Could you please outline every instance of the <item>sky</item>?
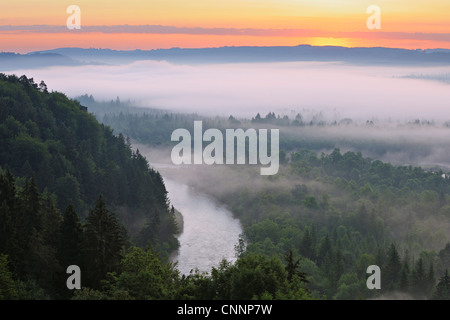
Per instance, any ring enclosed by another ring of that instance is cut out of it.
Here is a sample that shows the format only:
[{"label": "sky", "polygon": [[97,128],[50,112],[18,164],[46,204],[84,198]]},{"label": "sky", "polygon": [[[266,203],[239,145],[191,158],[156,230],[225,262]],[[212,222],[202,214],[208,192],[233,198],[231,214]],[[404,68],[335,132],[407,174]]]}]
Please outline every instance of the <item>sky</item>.
[{"label": "sky", "polygon": [[[190,48],[232,46],[270,46],[275,45],[290,46],[302,44],[320,45],[334,45],[352,47],[397,47],[411,49],[450,48],[450,1],[446,0],[284,0],[129,0],[125,1],[87,0],[16,0],[0,2],[0,51],[17,52],[22,53],[63,47],[106,48],[121,50],[169,48],[175,47]],[[70,5],[77,5],[80,9],[80,29],[67,29],[67,21],[71,13],[65,12]],[[380,10],[379,19],[380,29],[369,29],[367,23],[375,12],[366,10],[371,6],[377,6]]]}]

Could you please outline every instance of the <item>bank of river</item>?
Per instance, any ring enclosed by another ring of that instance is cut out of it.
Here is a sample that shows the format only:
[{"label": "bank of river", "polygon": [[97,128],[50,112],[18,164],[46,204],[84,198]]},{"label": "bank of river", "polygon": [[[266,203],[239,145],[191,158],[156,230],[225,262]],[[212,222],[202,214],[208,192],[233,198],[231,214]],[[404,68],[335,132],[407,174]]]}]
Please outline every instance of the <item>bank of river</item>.
[{"label": "bank of river", "polygon": [[197,268],[201,271],[210,271],[212,266],[217,266],[223,258],[231,261],[235,261],[235,252],[234,247],[237,243],[242,230],[240,222],[234,217],[230,211],[214,202],[214,200],[207,196],[198,192],[191,187],[173,180],[164,178],[166,187],[171,204],[182,214],[183,220],[183,229],[181,233],[178,237],[180,243],[180,247],[172,257],[173,261],[178,261],[178,268],[182,274],[188,274],[191,269]]},{"label": "bank of river", "polygon": [[182,274],[188,274],[193,269],[209,272],[213,266],[217,266],[223,258],[233,262],[236,260],[234,247],[238,242],[239,236],[242,232],[242,227],[238,219],[236,219],[230,211],[215,201],[209,196],[198,191],[177,179],[177,166],[151,162],[151,150],[147,156],[144,150],[143,154],[149,161],[152,167],[159,171],[163,177],[170,201],[170,203],[182,216],[182,231],[178,236],[180,246],[178,250],[172,255],[171,259],[178,262],[178,268]]}]

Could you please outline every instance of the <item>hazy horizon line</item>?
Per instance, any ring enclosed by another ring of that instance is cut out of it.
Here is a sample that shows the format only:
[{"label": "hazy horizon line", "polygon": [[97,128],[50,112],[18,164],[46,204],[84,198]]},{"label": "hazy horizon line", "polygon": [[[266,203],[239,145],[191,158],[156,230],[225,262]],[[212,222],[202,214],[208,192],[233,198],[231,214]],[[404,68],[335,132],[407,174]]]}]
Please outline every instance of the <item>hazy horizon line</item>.
[{"label": "hazy horizon line", "polygon": [[176,49],[183,50],[217,49],[226,48],[292,48],[306,46],[317,48],[322,48],[329,47],[334,48],[357,49],[382,49],[403,50],[412,52],[415,51],[425,51],[440,50],[450,53],[450,49],[439,47],[432,47],[425,49],[420,48],[412,49],[399,47],[381,46],[355,46],[333,45],[314,45],[306,43],[302,43],[295,45],[232,45],[200,47],[183,47],[175,46],[167,48],[139,49],[115,49],[111,47],[93,47],[73,46],[53,47],[41,50],[34,50],[23,53],[16,51],[5,51],[1,50],[0,54],[5,53],[12,53],[22,55],[26,55],[32,53],[40,53],[50,51],[69,49],[94,50],[102,51],[101,50],[117,52],[149,52],[163,50],[172,50]]},{"label": "hazy horizon line", "polygon": [[89,33],[93,32],[110,33],[121,33],[174,34],[197,35],[216,35],[276,37],[320,37],[343,38],[382,39],[427,40],[442,42],[450,42],[450,33],[422,32],[403,32],[395,31],[391,32],[379,30],[375,32],[371,31],[336,31],[313,29],[287,28],[236,28],[212,27],[208,28],[202,27],[183,27],[164,25],[131,25],[127,24],[121,25],[99,25],[81,26],[82,29],[70,30],[64,25],[53,25],[41,24],[39,25],[0,25],[0,32],[46,33]]}]

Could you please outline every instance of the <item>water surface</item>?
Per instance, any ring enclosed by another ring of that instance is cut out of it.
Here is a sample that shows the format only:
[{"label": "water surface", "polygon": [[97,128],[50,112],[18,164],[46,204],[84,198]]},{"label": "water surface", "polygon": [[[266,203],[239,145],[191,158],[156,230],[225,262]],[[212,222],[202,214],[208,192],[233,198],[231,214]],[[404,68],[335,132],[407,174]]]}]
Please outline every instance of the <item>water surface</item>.
[{"label": "water surface", "polygon": [[235,261],[235,255],[234,246],[238,243],[238,239],[242,229],[239,220],[233,217],[232,213],[225,208],[219,205],[212,199],[206,195],[196,192],[193,188],[181,183],[165,178],[164,180],[170,201],[175,208],[182,213],[184,222],[183,232],[179,235],[180,247],[176,255],[174,255],[173,260],[178,262],[178,268],[181,273],[188,274],[191,269],[197,268],[201,271],[210,271],[212,266],[217,266],[223,258],[231,261]]}]

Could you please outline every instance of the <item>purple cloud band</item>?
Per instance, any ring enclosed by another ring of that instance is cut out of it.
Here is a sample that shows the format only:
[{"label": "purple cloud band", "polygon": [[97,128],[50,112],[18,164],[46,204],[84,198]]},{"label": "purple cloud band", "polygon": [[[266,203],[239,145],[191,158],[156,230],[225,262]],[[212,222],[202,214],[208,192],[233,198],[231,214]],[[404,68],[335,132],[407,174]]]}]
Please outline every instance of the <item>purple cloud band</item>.
[{"label": "purple cloud band", "polygon": [[382,30],[364,32],[358,31],[329,31],[310,29],[268,29],[246,28],[242,29],[234,28],[203,28],[199,27],[191,28],[155,25],[124,25],[102,26],[83,26],[78,30],[68,30],[66,26],[46,25],[21,25],[17,26],[11,25],[0,25],[0,33],[65,33],[69,32],[86,33],[98,32],[103,33],[135,33],[158,34],[176,34],[199,35],[221,35],[244,36],[262,36],[285,37],[321,37],[344,38],[394,39],[417,40],[428,40],[446,42],[450,42],[450,33],[394,32],[380,31]]}]

